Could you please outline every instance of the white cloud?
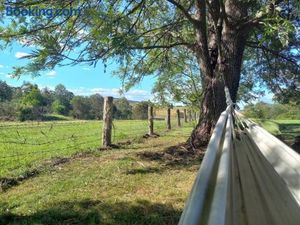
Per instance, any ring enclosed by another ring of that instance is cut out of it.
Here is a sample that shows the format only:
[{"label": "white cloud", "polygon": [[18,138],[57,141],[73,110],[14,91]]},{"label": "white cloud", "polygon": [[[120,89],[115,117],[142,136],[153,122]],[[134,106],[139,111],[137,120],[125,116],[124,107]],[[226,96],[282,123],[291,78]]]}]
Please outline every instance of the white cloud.
[{"label": "white cloud", "polygon": [[5,75],[5,73],[1,72],[0,71],[0,75]]},{"label": "white cloud", "polygon": [[87,67],[83,67],[82,69],[87,71],[91,71],[91,68]]},{"label": "white cloud", "polygon": [[56,71],[53,70],[49,72],[46,74],[48,77],[55,77],[57,75]]},{"label": "white cloud", "polygon": [[15,55],[15,57],[19,59],[23,57],[29,56],[30,54],[29,53],[21,52],[17,52]]},{"label": "white cloud", "polygon": [[4,65],[0,64],[0,68],[4,68]]},{"label": "white cloud", "polygon": [[[81,88],[70,89],[68,89],[76,95],[81,95],[86,96],[94,94],[99,94],[102,96],[111,96],[117,98],[123,97],[122,96],[119,88],[94,88],[88,89],[90,88],[79,87]],[[129,100],[140,101],[148,100],[152,98],[152,96],[148,91],[137,89],[133,89],[135,90],[130,90],[123,95]]]},{"label": "white cloud", "polygon": [[13,76],[14,75],[9,74],[6,75],[7,78],[11,78],[12,80]]}]

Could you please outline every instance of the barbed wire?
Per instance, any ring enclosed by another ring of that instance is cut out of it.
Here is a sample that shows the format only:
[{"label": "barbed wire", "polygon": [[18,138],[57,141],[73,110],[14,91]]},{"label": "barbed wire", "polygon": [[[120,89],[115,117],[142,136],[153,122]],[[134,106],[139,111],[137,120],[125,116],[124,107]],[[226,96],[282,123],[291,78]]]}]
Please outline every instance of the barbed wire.
[{"label": "barbed wire", "polygon": [[[74,126],[74,124],[85,124],[90,123],[92,124],[96,122],[94,121],[70,121],[66,122],[37,122],[33,124],[29,123],[20,124],[12,125],[11,124],[7,125],[0,125],[0,129],[7,128],[5,129],[20,128],[24,129],[31,128],[37,128],[37,127],[41,128],[45,127],[46,128],[56,126]],[[99,122],[99,125],[103,122],[101,121],[96,121]]]},{"label": "barbed wire", "polygon": [[[100,142],[99,139],[93,139],[95,140],[91,140],[79,143],[76,143],[76,146],[70,146],[62,148],[57,148],[59,149],[53,148],[55,149],[41,150],[23,153],[18,153],[9,155],[5,155],[0,157],[0,160],[14,157],[18,157],[28,155],[32,155],[46,153],[52,152],[59,153],[61,151],[72,149],[77,150],[85,150],[83,149],[76,149],[79,147],[89,143],[89,144],[98,142],[100,146]],[[88,147],[86,148],[92,148],[90,147],[92,146]]]},{"label": "barbed wire", "polygon": [[49,145],[62,141],[75,139],[87,137],[92,136],[99,135],[99,132],[95,133],[94,133],[86,135],[78,135],[74,133],[73,134],[61,137],[61,138],[50,141],[43,142],[39,143],[39,140],[42,140],[40,139],[36,139],[34,143],[32,142],[28,142],[28,141],[25,137],[23,141],[0,141],[1,144],[12,144],[29,145],[36,146]]}]

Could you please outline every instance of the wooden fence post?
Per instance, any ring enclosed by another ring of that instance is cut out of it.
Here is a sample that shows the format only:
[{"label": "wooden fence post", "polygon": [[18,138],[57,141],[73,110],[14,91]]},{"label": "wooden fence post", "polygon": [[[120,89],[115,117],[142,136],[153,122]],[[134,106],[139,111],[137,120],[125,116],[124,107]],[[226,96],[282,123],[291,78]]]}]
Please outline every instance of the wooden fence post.
[{"label": "wooden fence post", "polygon": [[177,116],[177,126],[180,127],[181,126],[180,117],[180,110],[178,109],[176,110]]},{"label": "wooden fence post", "polygon": [[188,122],[187,117],[187,111],[188,110],[184,109],[184,122],[187,123]]},{"label": "wooden fence post", "polygon": [[103,126],[102,139],[102,143],[103,147],[107,147],[111,146],[112,127],[113,115],[113,97],[105,97],[104,99],[103,118]]},{"label": "wooden fence post", "polygon": [[192,120],[192,114],[191,110],[188,111],[189,115],[189,122],[193,121]]},{"label": "wooden fence post", "polygon": [[153,106],[149,105],[148,108],[148,129],[149,127],[148,133],[151,137],[154,133],[153,117]]},{"label": "wooden fence post", "polygon": [[171,130],[171,108],[168,108],[167,111],[167,118],[166,116],[167,128],[169,130]]}]

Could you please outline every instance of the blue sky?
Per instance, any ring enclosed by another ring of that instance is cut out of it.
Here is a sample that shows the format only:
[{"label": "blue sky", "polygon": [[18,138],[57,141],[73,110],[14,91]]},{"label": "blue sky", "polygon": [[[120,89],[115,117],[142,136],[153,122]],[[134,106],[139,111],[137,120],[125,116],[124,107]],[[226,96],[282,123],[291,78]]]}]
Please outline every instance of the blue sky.
[{"label": "blue sky", "polygon": [[[31,76],[27,75],[22,76],[19,80],[11,78],[9,74],[12,70],[13,66],[25,65],[26,61],[25,59],[20,59],[20,57],[30,53],[34,49],[30,47],[23,47],[20,43],[15,43],[13,46],[7,49],[0,54],[0,80],[6,81],[9,85],[16,86],[20,86],[25,81],[37,84],[42,88],[47,87],[53,89],[57,84],[61,84],[65,85],[67,89],[78,95],[88,95],[98,93],[104,96],[109,96],[120,97],[119,91],[121,87],[121,82],[119,78],[112,75],[113,70],[117,69],[117,65],[113,63],[109,63],[104,73],[104,66],[100,61],[96,67],[85,65],[58,67],[51,71],[44,72],[42,76],[33,78]],[[146,77],[140,84],[134,87],[125,94],[126,97],[131,100],[149,100],[151,97],[151,90],[156,78],[152,77]]]},{"label": "blue sky", "polygon": [[[117,64],[112,62],[107,65],[106,72],[104,72],[104,66],[100,61],[96,67],[85,65],[58,67],[51,71],[46,71],[40,76],[34,78],[28,75],[24,75],[19,79],[14,79],[10,77],[9,72],[11,72],[13,66],[19,66],[26,63],[26,59],[20,59],[20,57],[30,53],[34,49],[30,47],[23,47],[20,43],[15,43],[13,46],[7,49],[0,54],[0,79],[5,81],[12,86],[21,86],[24,81],[38,84],[40,88],[48,87],[48,88],[53,89],[57,84],[61,84],[65,85],[67,89],[78,95],[89,95],[98,93],[104,96],[120,97],[121,82],[119,78],[112,75],[114,70],[117,68]],[[145,77],[141,83],[134,87],[125,94],[125,97],[130,100],[134,100],[139,101],[152,99],[151,90],[155,81],[155,77]],[[273,93],[266,93],[265,95],[256,101],[263,101],[268,103],[272,103]],[[244,104],[240,102],[240,106],[243,108]]]}]

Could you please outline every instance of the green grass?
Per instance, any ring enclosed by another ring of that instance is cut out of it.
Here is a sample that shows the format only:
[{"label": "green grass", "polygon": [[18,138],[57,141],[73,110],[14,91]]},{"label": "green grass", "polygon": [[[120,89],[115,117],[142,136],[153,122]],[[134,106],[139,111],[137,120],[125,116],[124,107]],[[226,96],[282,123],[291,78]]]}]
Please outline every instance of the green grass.
[{"label": "green grass", "polygon": [[[145,140],[141,143],[134,143],[121,149],[117,149],[105,151],[95,151],[80,158],[74,159],[64,165],[59,165],[0,194],[0,224],[21,225],[39,225],[43,224],[52,225],[68,224],[89,225],[97,224],[114,225],[144,224],[153,225],[166,225],[177,224],[187,196],[190,190],[200,163],[196,160],[188,163],[177,160],[172,161],[171,156],[156,160],[138,156],[144,152],[161,152],[168,147],[185,141],[190,134],[191,126],[186,127],[167,132],[159,138]],[[144,131],[138,131],[138,127],[142,127],[143,122],[121,121],[115,124],[124,132],[128,129],[134,133],[141,135]],[[79,130],[84,132],[100,125],[89,122],[83,126],[78,123]],[[87,129],[82,128],[87,125]],[[70,130],[66,128],[65,132]]]},{"label": "green grass", "polygon": [[[10,122],[6,122],[0,123],[0,177],[13,177],[18,176],[41,165],[45,160],[57,157],[64,157],[69,156],[75,153],[93,150],[101,146],[102,122],[98,121],[63,121],[61,122],[26,122],[22,123]],[[113,132],[113,143],[117,143],[125,140],[138,138],[147,133],[147,121],[137,120],[132,120],[128,121],[114,121]],[[165,129],[165,121],[155,121],[155,131],[161,134]]]},{"label": "green grass", "polygon": [[274,135],[279,136],[286,142],[289,144],[292,144],[294,140],[295,137],[300,135],[300,120],[263,120],[255,119],[256,122],[261,126]]}]

